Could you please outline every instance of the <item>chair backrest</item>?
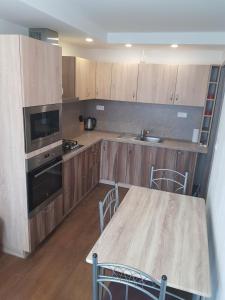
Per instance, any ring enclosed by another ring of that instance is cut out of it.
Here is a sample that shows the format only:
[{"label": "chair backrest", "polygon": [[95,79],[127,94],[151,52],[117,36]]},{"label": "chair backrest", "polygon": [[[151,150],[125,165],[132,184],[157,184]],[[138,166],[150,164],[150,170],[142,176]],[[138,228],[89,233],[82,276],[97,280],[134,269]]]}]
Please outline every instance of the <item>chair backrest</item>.
[{"label": "chair backrest", "polygon": [[[92,258],[93,262],[92,275],[92,300],[100,300],[100,295],[107,294],[106,299],[110,300],[115,299],[115,294],[113,297],[113,292],[110,288],[110,284],[117,284],[118,288],[124,287],[123,300],[129,300],[129,292],[131,288],[137,291],[140,295],[145,296],[145,299],[161,300],[165,300],[167,280],[167,276],[163,275],[160,282],[156,280],[150,276],[134,268],[127,266],[119,264],[102,263],[98,263],[98,258],[96,253],[94,253]],[[104,290],[100,293],[100,289]]]},{"label": "chair backrest", "polygon": [[188,179],[188,172],[185,172],[185,174],[183,174],[177,171],[169,169],[155,169],[153,165],[150,170],[150,188],[155,188],[161,190],[166,190],[166,191],[179,193],[186,194],[187,185]]},{"label": "chair backrest", "polygon": [[99,202],[99,210],[100,228],[100,232],[102,233],[106,225],[110,220],[115,212],[119,205],[119,201],[118,184],[115,184],[114,188],[108,191],[104,199],[102,199],[104,200]]}]

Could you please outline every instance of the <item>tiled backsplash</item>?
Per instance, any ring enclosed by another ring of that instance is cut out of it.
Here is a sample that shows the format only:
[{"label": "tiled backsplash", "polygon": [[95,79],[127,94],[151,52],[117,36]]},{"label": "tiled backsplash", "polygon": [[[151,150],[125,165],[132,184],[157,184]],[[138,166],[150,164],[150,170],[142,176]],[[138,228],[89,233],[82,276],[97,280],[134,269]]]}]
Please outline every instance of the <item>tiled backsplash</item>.
[{"label": "tiled backsplash", "polygon": [[[163,137],[187,140],[191,141],[194,128],[200,128],[201,122],[202,108],[191,107],[170,105],[162,105],[138,103],[121,102],[115,101],[94,100],[90,101],[85,101],[84,106],[84,112],[86,117],[89,116],[97,118],[97,124],[96,128],[99,130],[133,133],[140,133],[141,129],[150,129],[152,135]],[[187,118],[177,118],[177,112],[183,112],[187,113]],[[96,105],[104,105],[104,111],[96,111]]]},{"label": "tiled backsplash", "polygon": [[[187,140],[191,141],[194,128],[200,128],[201,122],[202,108],[191,107],[170,105],[161,105],[113,101],[101,100],[90,100],[77,103],[63,105],[63,136],[68,138],[79,134],[79,122],[78,117],[80,113],[87,117],[89,116],[97,118],[97,124],[96,129],[101,130],[117,132],[136,133],[140,133],[141,129],[150,129],[152,135],[163,137]],[[177,118],[177,112],[183,112],[187,113],[187,118]],[[100,111],[96,110],[96,105],[104,105],[104,111]]]}]

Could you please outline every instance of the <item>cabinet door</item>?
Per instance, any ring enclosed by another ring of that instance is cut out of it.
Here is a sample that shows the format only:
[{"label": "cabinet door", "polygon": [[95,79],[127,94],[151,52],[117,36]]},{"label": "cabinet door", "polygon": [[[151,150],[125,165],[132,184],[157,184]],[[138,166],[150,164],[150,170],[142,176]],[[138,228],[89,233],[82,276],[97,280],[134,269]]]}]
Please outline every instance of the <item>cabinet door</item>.
[{"label": "cabinet door", "polygon": [[207,86],[209,78],[209,74],[210,66],[206,65],[178,65],[178,71],[176,87],[175,99],[174,104],[180,105],[197,106],[204,106],[207,90]]},{"label": "cabinet door", "polygon": [[74,99],[75,97],[75,57],[65,56],[63,56],[62,59],[62,78],[63,96],[62,94],[63,101],[66,101],[68,99]]},{"label": "cabinet door", "polygon": [[139,67],[138,81],[137,100],[139,102],[151,103],[162,104],[173,104],[175,89],[177,73],[177,65],[170,65],[148,64],[140,64]]},{"label": "cabinet door", "polygon": [[141,186],[142,170],[142,148],[143,146],[135,144],[128,144],[128,151],[127,164],[126,179],[126,183],[129,184],[134,185]]},{"label": "cabinet door", "polygon": [[48,235],[49,235],[62,220],[63,218],[63,196],[59,195],[56,199],[51,202],[31,218],[29,220],[30,243],[30,248],[32,252]]},{"label": "cabinet door", "polygon": [[95,80],[96,66],[96,62],[89,60],[81,58],[76,58],[76,96],[80,98],[78,99],[81,100],[95,99]]},{"label": "cabinet door", "polygon": [[104,180],[115,181],[117,180],[117,167],[118,147],[119,143],[115,142],[105,141],[102,142],[101,155],[101,171],[100,178]]},{"label": "cabinet door", "polygon": [[126,183],[127,168],[128,152],[128,144],[124,143],[118,143],[117,158],[117,162],[116,177],[116,181],[122,183]]},{"label": "cabinet door", "polygon": [[112,64],[108,63],[102,63],[98,62],[96,66],[96,99],[100,99],[109,100],[110,98],[111,83],[112,75]]},{"label": "cabinet door", "polygon": [[24,98],[24,106],[33,106],[51,104],[58,103],[62,102],[62,59],[61,48],[44,42],[23,36],[20,36],[20,43],[21,67]]},{"label": "cabinet door", "polygon": [[74,164],[75,158],[73,158],[63,163],[63,186],[64,206],[64,214],[66,214],[74,207],[75,203],[75,169]]},{"label": "cabinet door", "polygon": [[46,236],[51,233],[62,220],[63,218],[63,196],[61,195],[59,195],[56,199],[49,204],[45,209],[45,220],[46,232]]},{"label": "cabinet door", "polygon": [[32,252],[46,237],[46,233],[45,216],[45,209],[43,209],[34,216],[33,217],[29,219],[29,225],[30,243],[30,248]]},{"label": "cabinet door", "polygon": [[111,95],[110,99],[112,100],[127,101],[136,101],[137,88],[138,66],[138,64],[113,64],[112,69],[112,78],[111,91]]}]

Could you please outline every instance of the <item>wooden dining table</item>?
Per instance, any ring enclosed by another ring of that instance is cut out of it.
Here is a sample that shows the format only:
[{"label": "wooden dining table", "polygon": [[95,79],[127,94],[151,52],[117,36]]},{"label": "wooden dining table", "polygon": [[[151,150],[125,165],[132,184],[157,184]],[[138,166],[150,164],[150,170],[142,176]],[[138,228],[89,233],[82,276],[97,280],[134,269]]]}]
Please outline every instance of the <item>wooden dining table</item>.
[{"label": "wooden dining table", "polygon": [[173,288],[192,293],[194,299],[204,299],[211,296],[208,243],[207,232],[205,200],[200,198],[177,194],[140,187],[132,186],[129,190],[113,217],[106,227],[102,234],[96,242],[86,259],[87,263],[92,263],[92,254],[97,252],[99,263],[117,263],[127,265],[136,268],[158,280],[165,274],[168,278],[167,285]]}]

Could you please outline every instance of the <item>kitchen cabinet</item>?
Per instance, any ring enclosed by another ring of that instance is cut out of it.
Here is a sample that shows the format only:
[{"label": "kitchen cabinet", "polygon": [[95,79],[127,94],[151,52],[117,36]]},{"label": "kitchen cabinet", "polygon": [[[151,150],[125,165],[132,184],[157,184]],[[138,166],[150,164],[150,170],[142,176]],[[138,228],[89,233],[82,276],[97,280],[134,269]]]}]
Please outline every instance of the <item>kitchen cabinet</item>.
[{"label": "kitchen cabinet", "polygon": [[210,66],[206,65],[179,65],[178,68],[176,87],[174,102],[174,104],[179,105],[198,106],[203,107],[205,103],[207,88],[209,77]]},{"label": "kitchen cabinet", "polygon": [[76,96],[80,98],[78,99],[81,100],[95,99],[95,82],[96,66],[96,62],[91,60],[86,59],[77,57],[76,60]]},{"label": "kitchen cabinet", "polygon": [[111,89],[111,93],[110,100],[128,101],[135,102],[137,98],[136,99],[137,94],[137,90],[138,68],[138,64],[113,64],[112,69],[112,78]]},{"label": "kitchen cabinet", "polygon": [[25,107],[58,103],[62,102],[62,52],[60,47],[49,44],[38,40],[23,36],[20,36],[20,45],[21,67],[21,72],[23,85],[23,89],[24,105]]},{"label": "kitchen cabinet", "polygon": [[63,196],[59,195],[56,199],[51,202],[50,203],[31,218],[29,220],[30,245],[30,250],[32,251],[50,234],[63,219]]},{"label": "kitchen cabinet", "polygon": [[191,195],[196,163],[197,158],[197,154],[192,152],[166,149],[164,148],[147,146],[129,143],[123,143],[107,141],[103,141],[102,145],[101,164],[101,180],[124,183],[125,184],[149,187],[150,166],[155,166],[155,168],[163,168],[175,170],[181,173],[189,172],[189,176],[187,189],[187,193]]},{"label": "kitchen cabinet", "polygon": [[74,157],[64,162],[63,167],[63,184],[64,206],[64,215],[68,214],[99,182],[100,174],[100,152],[101,148],[100,143],[96,143],[90,147],[74,156]]},{"label": "kitchen cabinet", "polygon": [[174,98],[178,65],[154,64],[145,64],[141,63],[139,66],[138,84],[137,95],[137,102],[153,103],[158,104],[173,104]]},{"label": "kitchen cabinet", "polygon": [[110,99],[111,84],[112,76],[112,64],[110,63],[106,63],[98,62],[96,66],[96,99]]},{"label": "kitchen cabinet", "polygon": [[63,101],[66,101],[70,99],[74,99],[76,97],[75,90],[75,57],[67,56],[63,56],[62,59],[62,81],[63,93],[62,97]]},{"label": "kitchen cabinet", "polygon": [[206,65],[169,65],[139,64],[139,71],[138,82],[137,101],[140,102],[162,104],[169,104],[193,106],[204,106],[208,81],[210,66]]}]

